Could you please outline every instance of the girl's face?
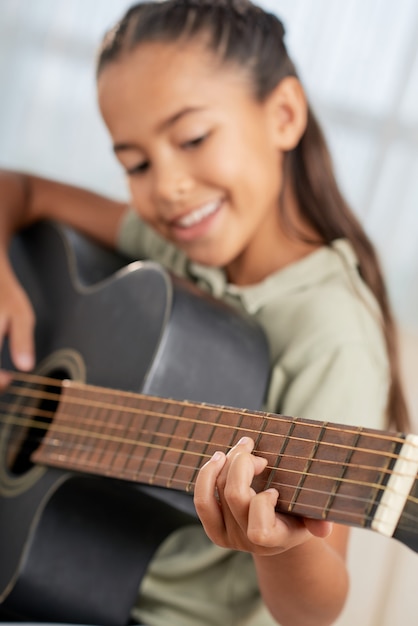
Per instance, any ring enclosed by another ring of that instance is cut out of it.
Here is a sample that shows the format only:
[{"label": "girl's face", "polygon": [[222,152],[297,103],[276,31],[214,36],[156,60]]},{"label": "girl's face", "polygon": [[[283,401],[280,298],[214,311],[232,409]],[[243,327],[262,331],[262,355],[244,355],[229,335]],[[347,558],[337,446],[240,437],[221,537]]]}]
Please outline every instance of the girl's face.
[{"label": "girl's face", "polygon": [[253,98],[246,72],[235,65],[221,65],[213,54],[197,43],[180,44],[149,43],[141,45],[121,60],[108,65],[99,77],[98,88],[100,108],[113,140],[115,154],[127,173],[133,204],[140,216],[165,238],[184,250],[190,259],[211,266],[225,267],[231,281],[241,284],[255,283],[281,264],[283,236],[280,223],[278,206],[281,187],[282,154],[277,145],[272,104],[268,100],[262,103]]}]

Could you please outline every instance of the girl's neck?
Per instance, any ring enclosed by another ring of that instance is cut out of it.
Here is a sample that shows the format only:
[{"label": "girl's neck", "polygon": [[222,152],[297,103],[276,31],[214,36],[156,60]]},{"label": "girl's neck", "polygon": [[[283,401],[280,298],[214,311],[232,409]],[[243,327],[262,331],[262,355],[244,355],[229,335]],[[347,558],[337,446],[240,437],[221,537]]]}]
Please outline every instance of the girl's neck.
[{"label": "girl's neck", "polygon": [[297,202],[291,189],[287,187],[283,194],[282,201],[286,209],[286,215],[289,216],[288,227],[283,227],[283,221],[278,217],[277,228],[271,228],[271,224],[267,224],[262,237],[255,238],[256,242],[250,246],[225,268],[228,279],[230,283],[242,286],[257,284],[272,274],[294,263],[307,256],[323,245],[319,236],[301,215]]},{"label": "girl's neck", "polygon": [[311,253],[318,248],[322,244],[314,243],[308,243],[301,240],[287,240],[285,245],[282,246],[275,237],[275,241],[277,248],[273,253],[267,253],[261,249],[257,255],[256,262],[253,262],[253,255],[243,255],[234,260],[226,269],[227,278],[230,283],[242,286],[258,284],[272,274],[298,261]]}]

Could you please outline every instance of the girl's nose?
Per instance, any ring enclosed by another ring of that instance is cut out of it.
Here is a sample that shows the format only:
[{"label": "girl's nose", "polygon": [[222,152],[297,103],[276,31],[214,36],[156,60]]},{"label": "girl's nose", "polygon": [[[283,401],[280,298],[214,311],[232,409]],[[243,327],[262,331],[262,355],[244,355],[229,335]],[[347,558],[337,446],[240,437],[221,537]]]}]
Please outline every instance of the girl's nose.
[{"label": "girl's nose", "polygon": [[184,169],[173,163],[154,168],[154,192],[157,199],[162,200],[169,203],[178,202],[185,198],[193,186],[193,182],[190,174]]}]

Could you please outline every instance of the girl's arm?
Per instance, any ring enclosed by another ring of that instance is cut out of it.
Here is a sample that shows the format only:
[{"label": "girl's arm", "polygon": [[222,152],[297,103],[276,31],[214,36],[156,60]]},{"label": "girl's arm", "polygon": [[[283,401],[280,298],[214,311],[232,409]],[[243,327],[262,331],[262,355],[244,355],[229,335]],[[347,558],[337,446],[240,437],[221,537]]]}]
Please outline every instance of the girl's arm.
[{"label": "girl's arm", "polygon": [[251,454],[253,443],[251,439],[245,438],[226,455],[218,452],[200,471],[196,482],[195,506],[207,534],[214,543],[223,547],[252,552],[258,576],[260,591],[267,606],[275,619],[283,626],[326,626],[333,623],[343,607],[348,590],[348,577],[345,562],[348,534],[348,529],[325,522],[313,520],[303,520],[289,516],[279,515],[274,511],[279,494],[273,489],[257,494],[250,487],[254,476],[264,469],[266,461]]},{"label": "girl's arm", "polygon": [[[109,246],[115,246],[119,222],[126,207],[124,203],[114,201],[88,191],[75,187],[34,176],[8,171],[0,171],[0,349],[6,334],[9,338],[11,355],[16,366],[24,370],[30,370],[34,364],[33,328],[35,320],[31,304],[17,280],[9,261],[8,248],[13,234],[34,222],[44,219],[53,219],[67,224]],[[0,371],[0,387],[8,382],[8,377]]]},{"label": "girl's arm", "polygon": [[0,242],[2,249],[6,248],[12,235],[25,226],[42,219],[51,219],[60,221],[94,238],[105,245],[114,246],[116,239],[119,221],[126,207],[125,203],[115,201],[84,189],[39,177],[16,172],[0,171]]}]

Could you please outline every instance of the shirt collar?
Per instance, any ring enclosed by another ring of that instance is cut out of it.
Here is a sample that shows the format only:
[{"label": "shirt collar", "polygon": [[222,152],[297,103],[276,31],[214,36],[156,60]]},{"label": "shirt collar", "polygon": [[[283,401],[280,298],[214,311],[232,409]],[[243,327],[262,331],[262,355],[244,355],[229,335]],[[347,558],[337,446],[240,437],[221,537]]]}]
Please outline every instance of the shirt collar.
[{"label": "shirt collar", "polygon": [[188,264],[189,274],[200,282],[204,282],[214,296],[220,298],[228,297],[240,301],[244,307],[250,314],[254,314],[273,297],[285,296],[323,281],[333,274],[349,271],[357,271],[358,261],[354,251],[348,240],[344,239],[337,239],[332,242],[330,246],[323,246],[298,261],[275,272],[259,283],[247,286],[239,286],[228,283],[226,275],[223,269],[205,266],[192,262]]}]

